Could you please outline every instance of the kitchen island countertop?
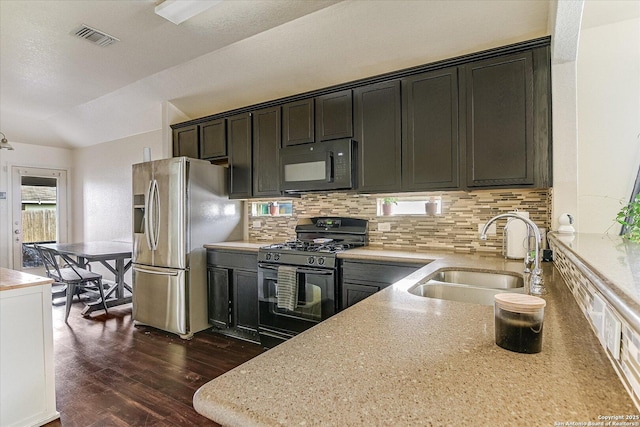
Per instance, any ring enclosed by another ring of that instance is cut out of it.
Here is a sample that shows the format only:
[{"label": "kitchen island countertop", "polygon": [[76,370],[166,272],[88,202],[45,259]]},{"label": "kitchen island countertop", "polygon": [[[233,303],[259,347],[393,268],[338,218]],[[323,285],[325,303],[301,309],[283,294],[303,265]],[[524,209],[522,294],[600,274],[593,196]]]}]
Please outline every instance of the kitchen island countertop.
[{"label": "kitchen island countertop", "polygon": [[[637,410],[564,282],[552,264],[544,263],[544,278],[547,289],[542,352],[537,354],[512,353],[495,345],[493,307],[414,296],[406,291],[442,268],[463,268],[522,271],[522,263],[491,256],[434,253],[417,255],[431,262],[397,283],[202,386],[194,397],[194,406],[198,412],[224,425],[232,426],[315,425],[532,425],[552,425],[556,422],[596,422],[607,416],[637,414]],[[357,258],[359,250],[351,250],[344,256]],[[359,256],[376,255],[371,249]]]},{"label": "kitchen island countertop", "polygon": [[53,280],[49,278],[34,275],[0,267],[0,291],[35,286],[39,286],[53,283]]}]

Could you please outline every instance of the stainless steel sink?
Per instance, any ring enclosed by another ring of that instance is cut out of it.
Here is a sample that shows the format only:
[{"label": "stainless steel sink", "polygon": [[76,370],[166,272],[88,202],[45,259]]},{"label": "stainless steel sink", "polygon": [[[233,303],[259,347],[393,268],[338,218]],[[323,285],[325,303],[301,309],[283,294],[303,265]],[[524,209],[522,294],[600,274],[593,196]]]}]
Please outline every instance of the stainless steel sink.
[{"label": "stainless steel sink", "polygon": [[524,287],[524,281],[522,276],[514,273],[510,274],[506,272],[487,272],[460,270],[446,270],[438,273],[430,279],[439,282],[460,284],[484,288],[503,289],[521,288]]},{"label": "stainless steel sink", "polygon": [[507,292],[524,293],[524,282],[523,277],[514,273],[504,272],[486,272],[459,270],[449,270],[436,273],[431,279],[410,289],[409,292],[417,296],[493,306],[494,302],[494,295],[498,293]]}]

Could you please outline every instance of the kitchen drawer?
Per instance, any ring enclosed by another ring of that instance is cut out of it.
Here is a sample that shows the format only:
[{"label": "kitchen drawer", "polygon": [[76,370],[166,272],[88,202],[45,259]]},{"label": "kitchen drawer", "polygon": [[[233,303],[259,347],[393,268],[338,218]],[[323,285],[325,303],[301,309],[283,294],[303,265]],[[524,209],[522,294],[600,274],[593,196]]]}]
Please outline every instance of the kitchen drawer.
[{"label": "kitchen drawer", "polygon": [[424,263],[419,264],[413,263],[394,263],[370,261],[348,261],[344,260],[342,264],[342,280],[357,283],[379,283],[383,285],[382,288],[386,287],[407,276],[425,265]]},{"label": "kitchen drawer", "polygon": [[253,252],[227,251],[207,249],[207,265],[212,266],[230,268],[232,269],[237,268],[253,271],[257,271],[257,253]]}]

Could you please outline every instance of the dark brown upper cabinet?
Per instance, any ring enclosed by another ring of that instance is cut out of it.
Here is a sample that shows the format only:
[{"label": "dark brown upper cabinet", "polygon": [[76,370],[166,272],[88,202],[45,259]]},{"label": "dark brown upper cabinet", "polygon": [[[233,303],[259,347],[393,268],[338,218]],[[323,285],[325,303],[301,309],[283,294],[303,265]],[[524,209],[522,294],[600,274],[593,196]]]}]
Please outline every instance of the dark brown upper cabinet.
[{"label": "dark brown upper cabinet", "polygon": [[351,138],[353,135],[353,109],[352,92],[351,89],[316,97],[316,141],[322,141],[345,138]]},{"label": "dark brown upper cabinet", "polygon": [[282,113],[283,117],[282,124],[282,145],[287,146],[314,142],[314,99],[310,98],[304,100],[287,103],[282,106]]},{"label": "dark brown upper cabinet", "polygon": [[402,190],[407,191],[415,191],[439,189],[454,189],[459,187],[459,148],[458,125],[458,77],[457,68],[453,67],[408,77],[402,80],[403,123],[402,152]]},{"label": "dark brown upper cabinet", "polygon": [[213,159],[222,158],[227,156],[226,120],[224,119],[213,120],[201,123],[199,126],[199,131],[200,141],[199,139],[200,155],[200,159]]},{"label": "dark brown upper cabinet", "polygon": [[354,138],[357,142],[358,162],[358,190],[364,192],[374,191],[378,192],[397,191],[401,190],[401,88],[399,79],[360,87],[354,90],[354,122],[355,134]]},{"label": "dark brown upper cabinet", "polygon": [[531,51],[489,59],[464,65],[466,97],[466,180],[467,187],[520,186],[534,185],[533,59]]},{"label": "dark brown upper cabinet", "polygon": [[[547,188],[552,186],[552,166],[550,37],[544,37],[448,60],[397,71],[324,89],[242,108],[179,124],[173,125],[173,155],[207,159],[215,163],[225,162],[224,141],[231,166],[230,188],[232,197],[277,196],[278,151],[283,147],[352,137],[356,141],[358,186],[356,190],[362,192],[430,191],[437,190],[499,188]],[[272,123],[280,120],[280,145],[273,139],[278,137]],[[264,114],[254,126],[250,114],[259,111]],[[275,112],[272,108],[280,108],[280,119]]]},{"label": "dark brown upper cabinet", "polygon": [[276,196],[281,195],[279,188],[279,155],[281,140],[281,136],[280,125],[281,121],[280,112],[280,107],[272,107],[253,112],[253,196]]},{"label": "dark brown upper cabinet", "polygon": [[243,113],[227,118],[227,127],[229,158],[229,198],[248,198],[252,196],[252,123],[250,113]]},{"label": "dark brown upper cabinet", "polygon": [[173,157],[183,156],[199,159],[198,125],[192,125],[173,129]]}]

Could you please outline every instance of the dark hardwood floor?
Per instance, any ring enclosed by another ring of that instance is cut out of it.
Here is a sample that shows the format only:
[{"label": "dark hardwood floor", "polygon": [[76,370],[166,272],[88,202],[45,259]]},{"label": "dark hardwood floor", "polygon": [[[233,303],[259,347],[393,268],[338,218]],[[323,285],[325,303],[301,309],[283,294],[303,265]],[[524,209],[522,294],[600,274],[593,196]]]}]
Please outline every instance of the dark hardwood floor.
[{"label": "dark hardwood floor", "polygon": [[54,306],[53,311],[56,393],[57,408],[61,415],[60,419],[49,423],[46,427],[61,426],[213,426],[218,425],[196,413],[192,406],[192,395],[201,385],[263,352],[260,346],[206,331],[195,334],[193,340],[185,341],[175,335],[144,326],[134,327],[131,314],[131,305],[110,309],[108,315],[102,314],[87,319],[81,316],[82,303],[76,302],[72,307],[68,325],[64,323],[64,305]]}]

